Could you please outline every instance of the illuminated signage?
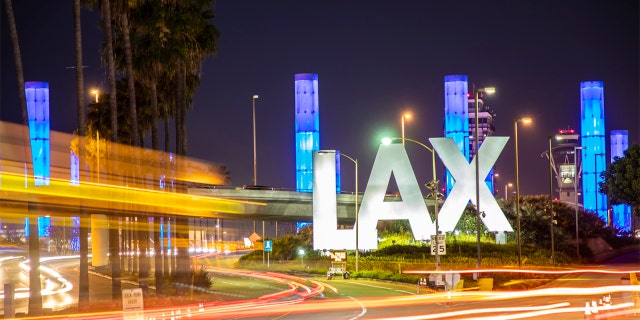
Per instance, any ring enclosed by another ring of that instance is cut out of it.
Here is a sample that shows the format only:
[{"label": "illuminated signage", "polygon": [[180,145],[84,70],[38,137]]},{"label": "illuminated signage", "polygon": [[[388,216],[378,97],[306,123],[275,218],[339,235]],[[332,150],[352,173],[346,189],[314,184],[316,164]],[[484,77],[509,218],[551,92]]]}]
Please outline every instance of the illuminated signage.
[{"label": "illuminated signage", "polygon": [[[429,213],[405,149],[401,144],[380,145],[362,201],[358,216],[358,248],[366,250],[377,249],[377,234],[376,225],[379,220],[394,220],[405,219],[409,221],[413,235],[416,240],[426,240],[435,234],[435,226],[429,217]],[[355,249],[356,232],[352,229],[337,229],[337,214],[335,185],[336,174],[335,150],[314,152],[313,201],[313,231],[314,249]],[[469,163],[451,138],[434,138],[430,140],[434,148],[455,179],[456,183],[439,213],[440,231],[453,231],[469,200],[475,203],[475,158]],[[481,183],[479,191],[483,223],[492,231],[509,231],[513,230],[485,183]],[[482,181],[490,171],[506,143],[509,137],[488,137],[479,150],[479,174]],[[388,202],[384,200],[389,180],[394,175],[402,201]]]}]

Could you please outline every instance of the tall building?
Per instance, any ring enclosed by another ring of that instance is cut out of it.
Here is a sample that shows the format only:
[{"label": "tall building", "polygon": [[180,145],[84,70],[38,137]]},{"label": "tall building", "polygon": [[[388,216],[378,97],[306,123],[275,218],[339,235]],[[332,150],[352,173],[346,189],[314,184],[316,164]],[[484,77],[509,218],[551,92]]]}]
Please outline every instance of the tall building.
[{"label": "tall building", "polygon": [[582,149],[583,179],[583,204],[585,210],[597,213],[600,218],[608,223],[608,210],[607,199],[605,195],[599,192],[598,184],[603,181],[601,174],[605,171],[607,161],[605,139],[604,84],[602,81],[586,81],[580,83],[581,111],[581,135],[583,150]]},{"label": "tall building", "polygon": [[[445,78],[445,128],[444,137],[453,139],[459,149],[468,161],[469,159],[469,125],[468,102],[468,84],[467,75],[447,75]],[[455,181],[447,169],[445,182],[446,188],[446,194],[448,195],[454,185]]]},{"label": "tall building", "polygon": [[[486,137],[495,135],[495,125],[494,127],[495,112],[488,106],[484,104],[481,93],[479,93],[478,106],[478,146],[480,147]],[[475,97],[469,97],[468,102],[468,118],[469,136],[468,141],[469,159],[473,159],[478,151],[475,148],[475,116],[476,118],[475,109]],[[494,192],[494,169],[493,167],[485,179],[485,182],[490,190]]]},{"label": "tall building", "polygon": [[295,74],[295,139],[296,161],[296,190],[299,192],[313,192],[313,152],[319,150],[319,106],[318,83],[318,75],[311,73]]},{"label": "tall building", "polygon": [[[629,205],[621,204],[612,205],[612,211],[611,222],[612,226],[621,231],[631,231],[632,225],[632,220],[631,208]],[[628,130],[612,130],[610,133],[611,155],[611,163],[615,162],[617,157],[624,157],[624,153],[628,148]]]},{"label": "tall building", "polygon": [[565,129],[560,129],[554,137],[555,146],[552,147],[552,153],[551,160],[556,182],[556,187],[554,190],[554,198],[558,197],[558,200],[567,203],[576,204],[576,192],[580,186],[579,179],[576,179],[576,175],[580,168],[577,165],[576,153],[580,151],[575,148],[579,147],[579,135],[575,129],[569,128]]}]

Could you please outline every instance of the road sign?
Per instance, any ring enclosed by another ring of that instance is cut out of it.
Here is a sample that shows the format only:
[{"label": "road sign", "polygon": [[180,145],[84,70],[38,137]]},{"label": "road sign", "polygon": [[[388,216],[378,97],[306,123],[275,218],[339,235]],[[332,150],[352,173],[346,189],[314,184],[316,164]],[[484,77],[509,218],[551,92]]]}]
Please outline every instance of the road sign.
[{"label": "road sign", "polygon": [[122,289],[122,293],[123,311],[142,311],[144,306],[143,299],[143,292],[141,288],[135,288],[133,289]]},{"label": "road sign", "polygon": [[330,251],[330,257],[332,262],[343,262],[347,260],[347,255],[346,251],[342,250],[343,251]]},{"label": "road sign", "polygon": [[[438,255],[446,255],[446,250],[445,235],[439,235],[437,236],[438,248]],[[431,245],[431,255],[436,255],[436,236],[432,234],[430,243]]]},{"label": "road sign", "polygon": [[264,251],[267,252],[271,252],[272,250],[272,240],[265,240],[264,243]]}]

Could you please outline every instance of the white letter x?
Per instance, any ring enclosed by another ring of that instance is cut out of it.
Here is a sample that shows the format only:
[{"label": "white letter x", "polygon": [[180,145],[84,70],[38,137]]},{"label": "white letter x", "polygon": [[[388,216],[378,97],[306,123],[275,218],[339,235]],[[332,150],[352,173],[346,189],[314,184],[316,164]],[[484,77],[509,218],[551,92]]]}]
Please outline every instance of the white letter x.
[{"label": "white letter x", "polygon": [[[429,140],[443,162],[452,175],[456,182],[453,187],[438,215],[440,231],[450,232],[454,230],[469,200],[475,203],[476,182],[475,157],[469,164],[465,158],[451,138],[430,138]],[[486,137],[478,152],[480,158],[478,177],[480,181],[479,186],[480,210],[486,214],[480,216],[489,231],[512,231],[512,228],[484,181],[507,142],[509,137]]]}]

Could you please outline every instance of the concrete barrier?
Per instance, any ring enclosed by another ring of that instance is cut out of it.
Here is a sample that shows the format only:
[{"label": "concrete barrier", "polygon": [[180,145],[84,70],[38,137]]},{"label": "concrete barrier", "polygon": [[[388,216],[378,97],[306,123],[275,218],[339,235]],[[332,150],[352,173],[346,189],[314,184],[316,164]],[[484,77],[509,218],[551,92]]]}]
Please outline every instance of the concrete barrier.
[{"label": "concrete barrier", "polygon": [[479,291],[492,291],[493,287],[493,278],[479,278],[478,281]]}]

